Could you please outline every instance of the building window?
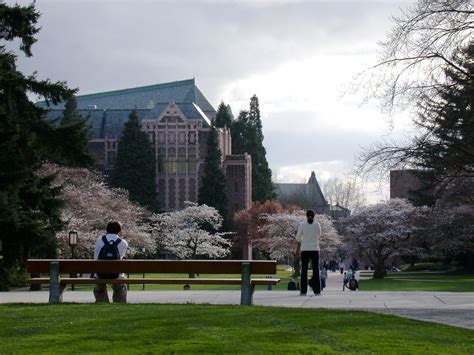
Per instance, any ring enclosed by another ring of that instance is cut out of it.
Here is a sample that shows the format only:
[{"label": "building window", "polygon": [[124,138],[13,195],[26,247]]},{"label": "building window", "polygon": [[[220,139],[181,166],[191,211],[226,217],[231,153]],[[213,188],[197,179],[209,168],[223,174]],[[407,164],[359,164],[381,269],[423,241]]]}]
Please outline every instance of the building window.
[{"label": "building window", "polygon": [[196,136],[195,132],[190,132],[189,135],[189,143],[191,144],[195,144],[196,142]]},{"label": "building window", "polygon": [[179,148],[178,153],[178,173],[181,174],[185,174],[186,172],[186,152],[184,148]]},{"label": "building window", "polygon": [[169,133],[168,137],[168,141],[171,143],[175,143],[175,138],[176,140],[175,133],[173,132],[171,133]]},{"label": "building window", "polygon": [[234,192],[237,193],[239,192],[239,187],[237,182],[235,183],[234,184]]},{"label": "building window", "polygon": [[184,144],[185,142],[185,134],[184,132],[180,132],[178,138],[179,136],[178,140],[179,144]]},{"label": "building window", "polygon": [[157,160],[158,168],[158,173],[162,173],[165,172],[164,161],[165,163],[164,158],[164,156],[160,155],[159,155]]},{"label": "building window", "polygon": [[116,158],[116,152],[114,151],[108,151],[107,154],[107,165],[110,169],[111,168],[115,166]]},{"label": "building window", "polygon": [[196,172],[196,156],[194,155],[189,155],[188,158],[188,173],[191,174],[195,174]]},{"label": "building window", "polygon": [[177,164],[176,157],[170,157],[167,162],[166,165],[166,172],[168,173],[172,173],[172,174],[176,173],[177,169]]}]

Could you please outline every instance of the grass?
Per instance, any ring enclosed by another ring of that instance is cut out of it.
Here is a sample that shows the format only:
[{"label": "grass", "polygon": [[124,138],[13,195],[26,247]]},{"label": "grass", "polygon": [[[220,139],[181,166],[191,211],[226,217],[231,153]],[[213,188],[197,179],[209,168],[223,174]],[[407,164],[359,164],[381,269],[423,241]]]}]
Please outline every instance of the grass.
[{"label": "grass", "polygon": [[385,278],[380,280],[360,280],[360,289],[364,291],[438,291],[461,292],[474,292],[474,275],[453,274],[445,272],[389,272]]},{"label": "grass", "polygon": [[411,320],[394,316],[355,311],[350,311],[233,306],[131,304],[123,305],[85,305],[73,304],[51,305],[10,305],[0,305],[0,353],[88,353],[103,352],[126,353],[169,353],[174,352],[237,353],[257,352],[298,353],[388,353],[470,354],[474,352],[474,331],[460,328]]}]

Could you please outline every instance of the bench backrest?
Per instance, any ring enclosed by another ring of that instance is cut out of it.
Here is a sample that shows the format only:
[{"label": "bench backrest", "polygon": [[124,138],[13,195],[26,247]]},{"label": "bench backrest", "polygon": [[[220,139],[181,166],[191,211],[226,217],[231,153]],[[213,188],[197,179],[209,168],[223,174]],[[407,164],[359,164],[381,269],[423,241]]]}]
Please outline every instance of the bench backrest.
[{"label": "bench backrest", "polygon": [[242,270],[242,263],[250,263],[252,274],[277,274],[277,265],[276,261],[232,260],[133,260],[103,260],[77,259],[31,259],[27,261],[27,273],[49,273],[50,269],[50,262],[59,262],[59,272],[64,273],[189,273],[226,274],[240,274]]}]

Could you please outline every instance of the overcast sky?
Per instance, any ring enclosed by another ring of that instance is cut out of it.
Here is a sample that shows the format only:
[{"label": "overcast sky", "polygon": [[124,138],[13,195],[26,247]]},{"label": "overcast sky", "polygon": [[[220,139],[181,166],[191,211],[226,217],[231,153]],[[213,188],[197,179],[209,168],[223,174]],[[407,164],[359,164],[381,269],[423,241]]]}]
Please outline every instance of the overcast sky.
[{"label": "overcast sky", "polygon": [[[391,1],[235,1],[55,1],[37,0],[37,7],[42,14],[39,23],[42,28],[30,59],[19,54],[19,68],[27,73],[37,69],[39,77],[66,81],[72,87],[78,87],[82,94],[148,85],[194,77],[199,88],[216,108],[221,100],[231,105],[234,115],[248,107],[249,98],[255,93],[259,98],[268,160],[276,182],[300,182],[308,179],[311,171],[315,170],[319,180],[323,181],[332,176],[344,177],[350,170],[361,147],[366,147],[387,134],[396,134],[402,129],[407,119],[396,121],[395,132],[390,133],[386,120],[377,107],[377,102],[361,105],[361,95],[342,95],[354,75],[376,60],[377,42],[384,39],[392,24],[390,16],[398,14],[409,2]],[[388,197],[386,190],[376,194],[372,185],[369,189],[371,201]]]}]

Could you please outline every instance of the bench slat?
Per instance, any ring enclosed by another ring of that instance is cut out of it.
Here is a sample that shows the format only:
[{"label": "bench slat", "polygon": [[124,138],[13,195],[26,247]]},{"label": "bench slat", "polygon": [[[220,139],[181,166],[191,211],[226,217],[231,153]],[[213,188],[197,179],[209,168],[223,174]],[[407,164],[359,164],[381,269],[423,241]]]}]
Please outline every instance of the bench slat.
[{"label": "bench slat", "polygon": [[196,273],[221,274],[241,274],[241,265],[243,262],[251,264],[251,274],[277,274],[277,265],[276,261],[218,260],[122,260],[113,260],[113,261],[78,259],[29,259],[27,262],[27,273],[50,273],[50,262],[58,262],[60,273],[163,273],[188,273],[192,272]]},{"label": "bench slat", "polygon": [[[237,278],[158,278],[136,278],[114,279],[109,280],[88,278],[60,278],[60,284],[184,284],[212,284],[216,285],[220,284],[233,285],[241,285],[242,280]],[[280,281],[280,279],[269,279],[258,278],[250,280],[253,285],[277,285]],[[50,278],[34,278],[29,280],[29,284],[50,284]]]}]

